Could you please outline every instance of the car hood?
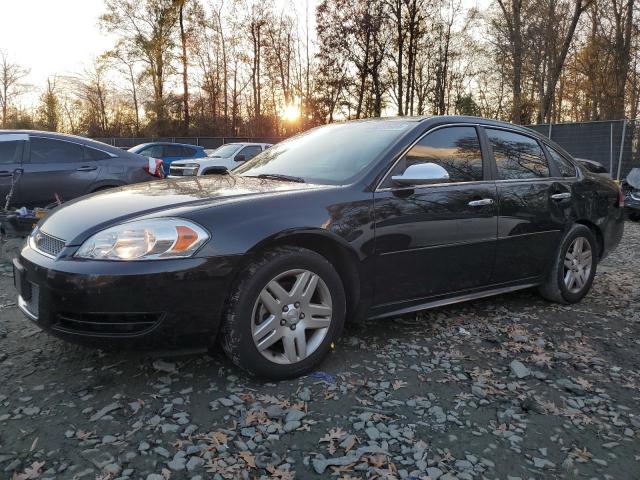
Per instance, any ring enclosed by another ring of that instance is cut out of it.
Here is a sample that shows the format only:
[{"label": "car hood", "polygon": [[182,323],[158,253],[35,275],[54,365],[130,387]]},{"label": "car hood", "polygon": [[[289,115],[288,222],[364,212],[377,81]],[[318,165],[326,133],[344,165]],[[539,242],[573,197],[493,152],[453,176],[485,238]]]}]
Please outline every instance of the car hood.
[{"label": "car hood", "polygon": [[178,207],[197,208],[204,208],[223,202],[250,198],[254,196],[276,195],[294,191],[329,188],[328,186],[228,175],[217,175],[176,180],[168,179],[118,188],[101,192],[71,201],[59,207],[42,220],[39,227],[43,232],[65,241],[71,246],[81,239],[77,237],[86,232],[94,232],[136,217],[158,213]]}]

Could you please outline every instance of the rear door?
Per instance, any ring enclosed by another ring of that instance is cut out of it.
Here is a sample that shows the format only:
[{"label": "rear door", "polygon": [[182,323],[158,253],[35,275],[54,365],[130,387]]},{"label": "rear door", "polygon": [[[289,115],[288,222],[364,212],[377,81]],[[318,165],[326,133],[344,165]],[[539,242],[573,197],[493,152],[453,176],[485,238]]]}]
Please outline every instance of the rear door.
[{"label": "rear door", "polygon": [[189,158],[192,156],[187,154],[186,149],[181,146],[177,145],[164,145],[164,155],[163,159],[164,161],[165,171],[168,171],[168,168],[173,161],[181,160],[184,159]]},{"label": "rear door", "polygon": [[506,129],[485,127],[487,142],[495,160],[493,165],[499,199],[498,242],[496,252],[496,263],[491,283],[499,283],[534,279],[544,273],[549,266],[569,217],[571,209],[571,193],[568,184],[551,170],[544,151],[540,143],[535,137]]},{"label": "rear door", "polygon": [[[376,275],[375,305],[383,309],[399,302],[420,303],[421,299],[472,289],[489,283],[494,260],[497,225],[497,201],[495,184],[491,177],[488,158],[484,160],[477,129],[474,125],[456,125],[436,128],[425,135],[402,157],[375,193]],[[450,177],[448,182],[437,184],[408,187],[395,184],[390,176],[400,175],[411,165],[418,163],[435,163],[446,169]]]},{"label": "rear door", "polygon": [[20,184],[20,195],[25,206],[32,207],[38,206],[43,207],[55,201],[57,195],[63,202],[88,193],[98,177],[99,171],[99,165],[96,161],[87,159],[83,145],[59,139],[40,137],[31,135],[29,143],[29,161],[24,163],[24,177]]}]

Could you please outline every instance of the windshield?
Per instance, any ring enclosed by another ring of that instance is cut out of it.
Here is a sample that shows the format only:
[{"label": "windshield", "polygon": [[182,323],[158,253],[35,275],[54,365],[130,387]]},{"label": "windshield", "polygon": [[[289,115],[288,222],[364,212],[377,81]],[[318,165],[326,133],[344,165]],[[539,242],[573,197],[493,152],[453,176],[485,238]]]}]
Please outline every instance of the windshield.
[{"label": "windshield", "polygon": [[241,146],[237,144],[227,144],[220,147],[211,153],[210,156],[213,157],[227,158],[233,155]]},{"label": "windshield", "polygon": [[274,175],[284,175],[301,178],[310,183],[331,184],[344,184],[361,172],[368,166],[388,147],[408,130],[410,122],[390,120],[388,121],[371,121],[334,124],[316,128],[275,145],[234,170],[233,173],[245,176]]}]

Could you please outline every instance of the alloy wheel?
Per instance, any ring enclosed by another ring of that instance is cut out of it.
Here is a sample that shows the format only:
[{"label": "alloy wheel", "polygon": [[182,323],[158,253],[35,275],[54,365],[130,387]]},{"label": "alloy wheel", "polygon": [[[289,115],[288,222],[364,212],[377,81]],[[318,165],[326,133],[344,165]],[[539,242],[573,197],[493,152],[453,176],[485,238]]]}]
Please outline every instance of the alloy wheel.
[{"label": "alloy wheel", "polygon": [[327,335],[332,319],[332,301],[329,289],[320,276],[308,270],[302,269],[285,271],[269,281],[259,294],[252,312],[252,337],[257,349],[266,359],[279,364],[292,364],[303,360],[314,353]]},{"label": "alloy wheel", "polygon": [[574,293],[579,293],[585,286],[590,276],[592,266],[593,258],[591,246],[589,242],[585,237],[580,236],[575,238],[567,250],[564,261],[564,283],[569,292]]}]

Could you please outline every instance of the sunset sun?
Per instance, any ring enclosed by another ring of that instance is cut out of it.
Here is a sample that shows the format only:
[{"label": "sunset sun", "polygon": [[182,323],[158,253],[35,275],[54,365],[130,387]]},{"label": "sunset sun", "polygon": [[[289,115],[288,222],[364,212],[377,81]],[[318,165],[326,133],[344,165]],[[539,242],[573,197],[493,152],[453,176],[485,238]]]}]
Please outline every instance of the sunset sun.
[{"label": "sunset sun", "polygon": [[293,122],[297,120],[300,116],[300,111],[298,107],[292,104],[293,105],[286,106],[283,111],[282,116],[286,121]]}]

